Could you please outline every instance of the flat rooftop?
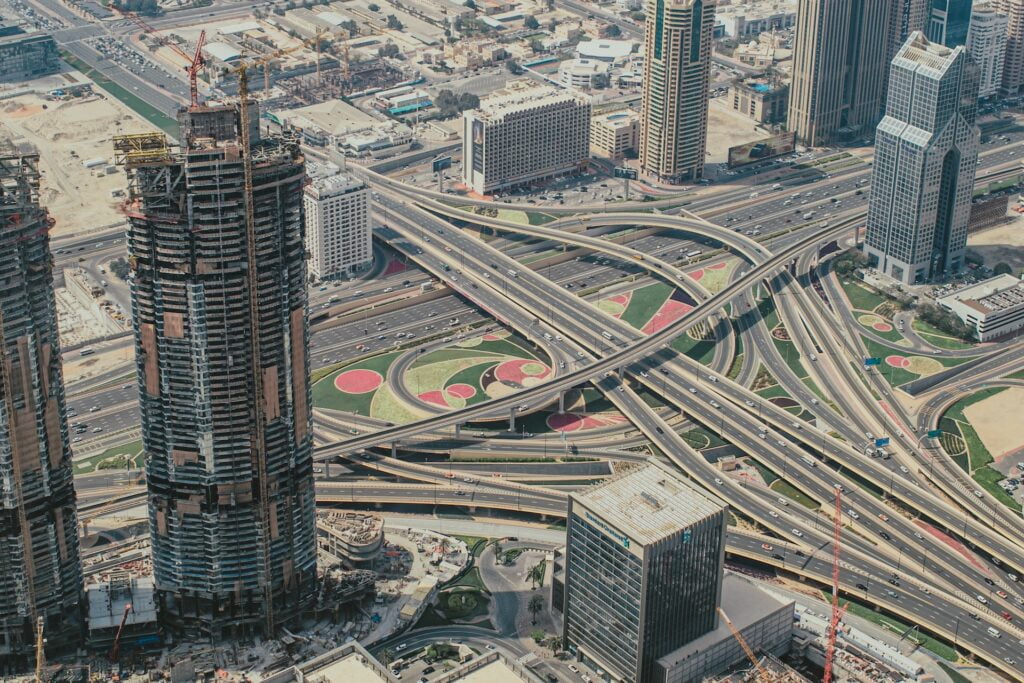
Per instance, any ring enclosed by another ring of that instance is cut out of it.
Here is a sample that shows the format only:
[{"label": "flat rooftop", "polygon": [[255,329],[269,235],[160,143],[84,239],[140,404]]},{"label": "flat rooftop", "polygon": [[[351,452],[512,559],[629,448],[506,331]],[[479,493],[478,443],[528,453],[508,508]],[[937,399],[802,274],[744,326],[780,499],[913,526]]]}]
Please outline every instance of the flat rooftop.
[{"label": "flat rooftop", "polygon": [[482,119],[499,118],[505,114],[524,109],[533,109],[555,103],[572,101],[583,102],[583,97],[573,92],[527,79],[521,79],[508,82],[505,87],[497,90],[481,99],[480,105],[477,111]]},{"label": "flat rooftop", "polygon": [[721,501],[712,497],[671,468],[653,459],[642,466],[584,490],[570,494],[574,500],[639,543],[648,545],[721,512],[727,506]]},{"label": "flat rooftop", "polygon": [[518,675],[500,658],[457,679],[458,681],[468,683],[522,683],[523,679]]},{"label": "flat rooftop", "polygon": [[984,313],[996,312],[1019,306],[1024,304],[1024,282],[1009,274],[1003,274],[986,280],[939,299],[939,303],[954,301],[958,301]]},{"label": "flat rooftop", "polygon": [[[794,610],[794,601],[784,602],[740,577],[727,572],[723,576],[721,608],[740,632],[753,624],[788,605],[790,610]],[[719,617],[717,627],[710,632],[686,644],[658,660],[668,668],[700,652],[705,651],[721,641],[734,638],[725,620]]]},{"label": "flat rooftop", "polygon": [[360,654],[354,652],[344,657],[334,661],[321,668],[304,672],[305,677],[324,680],[333,683],[380,683],[381,678],[377,671],[367,664],[365,660]]}]

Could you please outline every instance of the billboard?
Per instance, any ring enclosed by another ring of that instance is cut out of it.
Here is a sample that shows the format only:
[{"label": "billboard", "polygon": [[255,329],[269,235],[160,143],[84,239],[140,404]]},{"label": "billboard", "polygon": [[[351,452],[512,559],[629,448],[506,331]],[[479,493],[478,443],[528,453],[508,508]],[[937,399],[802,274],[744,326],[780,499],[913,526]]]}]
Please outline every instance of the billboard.
[{"label": "billboard", "polygon": [[473,172],[479,173],[483,173],[484,133],[484,125],[482,121],[473,119],[472,124],[471,168]]},{"label": "billboard", "polygon": [[728,150],[728,167],[733,168],[794,152],[795,146],[795,132],[785,132],[774,136],[732,147]]}]

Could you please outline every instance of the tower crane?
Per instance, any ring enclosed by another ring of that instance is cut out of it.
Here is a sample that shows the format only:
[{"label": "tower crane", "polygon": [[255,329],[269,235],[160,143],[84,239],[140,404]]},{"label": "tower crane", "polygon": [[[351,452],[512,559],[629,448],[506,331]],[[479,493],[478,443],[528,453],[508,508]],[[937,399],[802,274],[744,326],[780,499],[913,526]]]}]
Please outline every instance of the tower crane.
[{"label": "tower crane", "polygon": [[44,632],[44,616],[37,617],[36,634],[36,651],[35,674],[35,683],[42,683],[44,674],[45,664],[45,656],[44,647],[45,643]]},{"label": "tower crane", "polygon": [[115,663],[118,661],[120,650],[120,643],[121,639],[128,615],[133,608],[131,603],[127,603],[125,607],[111,650],[108,654],[108,658],[110,662]]},{"label": "tower crane", "polygon": [[158,44],[165,46],[186,60],[188,64],[185,68],[188,74],[190,89],[190,100],[191,106],[196,106],[198,102],[197,76],[200,69],[206,64],[202,54],[202,50],[205,44],[206,34],[205,30],[201,31],[196,43],[196,48],[194,54],[190,55],[183,50],[174,42],[159,34],[157,30],[146,22],[138,15],[132,12],[118,9],[120,13],[141,28],[144,32],[153,36]]},{"label": "tower crane", "polygon": [[830,621],[827,633],[827,640],[823,683],[831,683],[837,633],[840,621],[845,611],[839,604],[839,587],[842,517],[841,498],[842,492],[837,488],[835,492],[835,500],[833,542],[831,613]]}]

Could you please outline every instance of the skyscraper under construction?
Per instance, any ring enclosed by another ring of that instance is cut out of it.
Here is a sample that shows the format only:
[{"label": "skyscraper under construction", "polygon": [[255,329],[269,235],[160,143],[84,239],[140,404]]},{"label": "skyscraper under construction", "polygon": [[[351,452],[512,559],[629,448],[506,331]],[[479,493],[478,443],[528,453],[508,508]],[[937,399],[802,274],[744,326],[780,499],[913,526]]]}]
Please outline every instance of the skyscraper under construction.
[{"label": "skyscraper under construction", "polygon": [[39,183],[38,156],[0,152],[0,662],[22,662],[33,653],[39,620],[52,647],[73,646],[79,641],[82,580],[70,446],[64,414],[64,392],[48,233],[50,220],[38,201]]},{"label": "skyscraper under construction", "polygon": [[119,162],[127,166],[130,268],[144,450],[146,454],[153,561],[159,604],[167,626],[174,632],[213,639],[271,632],[297,618],[312,599],[316,576],[314,497],[311,454],[312,438],[307,354],[308,324],[302,208],[304,161],[295,138],[276,136],[260,138],[254,104],[244,117],[239,105],[195,106],[179,114],[181,145],[171,148],[159,133],[116,138]]}]

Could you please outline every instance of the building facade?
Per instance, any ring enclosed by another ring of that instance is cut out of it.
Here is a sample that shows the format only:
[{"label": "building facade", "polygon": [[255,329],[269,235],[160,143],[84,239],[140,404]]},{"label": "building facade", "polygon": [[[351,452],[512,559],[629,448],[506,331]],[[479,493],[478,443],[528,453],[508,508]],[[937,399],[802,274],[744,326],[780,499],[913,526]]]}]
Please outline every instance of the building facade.
[{"label": "building facade", "polygon": [[170,148],[159,133],[115,138],[115,149],[128,171],[130,276],[154,577],[159,607],[166,627],[172,632],[215,639],[275,631],[280,625],[294,623],[313,599],[316,582],[316,560],[308,347],[307,285],[302,209],[304,160],[295,136],[259,137],[257,107],[250,109],[248,134],[242,131],[238,105],[195,107],[180,114],[182,147]]},{"label": "building facade", "polygon": [[668,466],[651,459],[647,464],[586,490],[570,494],[569,500],[563,612],[565,646],[580,659],[591,662],[617,680],[636,683],[653,680],[656,659],[716,628],[721,594],[726,522],[726,505],[709,497]]},{"label": "building facade", "polygon": [[49,217],[39,203],[39,155],[22,155],[0,152],[0,301],[0,459],[0,666],[33,659],[37,618],[41,618],[52,650],[73,650],[81,636],[82,573],[71,452],[65,416],[65,401],[49,238]]},{"label": "building facade", "polygon": [[0,37],[0,83],[25,81],[59,72],[61,67],[59,52],[56,42],[51,35],[40,33],[17,33]]},{"label": "building facade", "polygon": [[978,67],[979,87],[978,97],[985,98],[996,96],[1002,88],[1006,49],[1008,25],[1008,16],[995,11],[991,5],[976,4],[973,10],[966,45],[967,52]]},{"label": "building facade", "polygon": [[789,93],[789,87],[780,83],[770,83],[762,81],[741,81],[732,83],[728,95],[729,101],[733,109],[749,117],[758,123],[771,125],[783,123],[786,119]]},{"label": "building facade", "polygon": [[926,37],[932,42],[941,44],[951,48],[966,45],[971,20],[973,0],[930,0],[930,6],[927,14],[924,32]]},{"label": "building facade", "polygon": [[527,80],[517,80],[483,98],[478,109],[463,111],[463,181],[476,193],[485,194],[581,170],[589,157],[591,103],[588,97]]},{"label": "building facade", "polygon": [[1003,92],[1008,95],[1018,95],[1024,87],[1024,0],[994,0],[992,4],[995,10],[1007,16],[1008,22],[1002,85]]},{"label": "building facade", "polygon": [[645,55],[641,118],[640,165],[641,174],[660,182],[677,183],[697,180],[703,176],[707,138],[707,104],[709,87],[716,0],[647,0],[646,9]]},{"label": "building facade", "polygon": [[369,209],[369,192],[365,183],[349,176],[338,173],[313,179],[304,189],[303,194],[306,246],[310,254],[308,266],[310,275],[318,280],[325,280],[350,276],[367,268],[373,261],[372,238]]},{"label": "building facade", "polygon": [[594,156],[616,161],[636,153],[639,147],[640,121],[639,115],[634,110],[620,110],[595,116],[591,119],[590,140],[590,151]]},{"label": "building facade", "polygon": [[891,8],[884,2],[862,2],[858,0],[799,0],[793,57],[793,71],[788,104],[788,129],[795,132],[799,141],[809,146],[823,146],[870,131],[879,120],[883,106],[889,53]]},{"label": "building facade", "polygon": [[952,49],[930,41],[919,32],[914,33],[893,60],[885,118],[878,126],[864,250],[873,266],[884,274],[908,285],[960,270],[963,265],[980,136],[975,123],[977,104],[977,72],[962,46]]}]

